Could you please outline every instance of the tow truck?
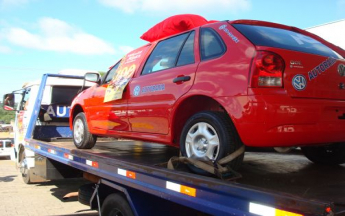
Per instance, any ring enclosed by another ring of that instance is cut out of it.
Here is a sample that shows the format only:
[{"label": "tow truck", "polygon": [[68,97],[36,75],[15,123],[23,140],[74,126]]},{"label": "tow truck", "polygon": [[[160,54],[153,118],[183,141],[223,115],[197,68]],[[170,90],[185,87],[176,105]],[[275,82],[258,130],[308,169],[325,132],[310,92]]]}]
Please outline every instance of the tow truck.
[{"label": "tow truck", "polygon": [[251,215],[322,216],[345,215],[345,206],[342,201],[345,194],[344,187],[344,165],[333,168],[316,166],[307,161],[302,155],[297,155],[293,159],[291,154],[285,154],[258,152],[246,153],[245,162],[239,173],[231,173],[227,176],[206,176],[190,173],[183,163],[170,163],[179,159],[179,150],[173,147],[152,143],[128,140],[100,139],[94,149],[77,149],[74,145],[67,127],[58,120],[59,124],[42,124],[42,106],[43,97],[48,80],[54,78],[83,80],[84,76],[77,76],[53,74],[44,74],[39,86],[27,127],[25,129],[25,136],[16,153],[17,162],[24,181],[28,183],[34,183],[41,180],[66,178],[82,176],[90,181],[89,185],[81,186],[79,192],[79,200],[85,204],[89,204],[91,209],[97,209],[100,215]]}]

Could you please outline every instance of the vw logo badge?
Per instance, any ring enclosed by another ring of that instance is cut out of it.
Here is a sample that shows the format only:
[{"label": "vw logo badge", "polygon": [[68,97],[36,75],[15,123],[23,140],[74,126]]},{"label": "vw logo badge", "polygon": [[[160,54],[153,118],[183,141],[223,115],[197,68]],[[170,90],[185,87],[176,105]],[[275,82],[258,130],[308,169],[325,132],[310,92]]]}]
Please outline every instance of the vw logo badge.
[{"label": "vw logo badge", "polygon": [[138,96],[140,93],[140,86],[136,86],[134,89],[134,96]]},{"label": "vw logo badge", "polygon": [[339,64],[338,67],[338,71],[339,75],[343,77],[344,75],[345,77],[345,65],[343,64]]},{"label": "vw logo badge", "polygon": [[299,91],[301,91],[305,89],[307,85],[307,81],[305,77],[305,76],[298,74],[299,75],[295,75],[292,80],[292,84],[295,89]]}]

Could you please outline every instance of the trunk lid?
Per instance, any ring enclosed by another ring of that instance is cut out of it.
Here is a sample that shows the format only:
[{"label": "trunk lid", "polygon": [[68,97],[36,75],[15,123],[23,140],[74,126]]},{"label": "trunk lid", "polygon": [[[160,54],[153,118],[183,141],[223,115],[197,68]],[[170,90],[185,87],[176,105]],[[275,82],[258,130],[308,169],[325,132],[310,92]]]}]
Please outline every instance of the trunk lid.
[{"label": "trunk lid", "polygon": [[285,60],[285,68],[283,77],[284,87],[289,95],[296,98],[309,98],[322,99],[345,100],[345,61],[342,59],[335,59],[335,58],[300,52],[270,48],[265,48],[280,55]]}]

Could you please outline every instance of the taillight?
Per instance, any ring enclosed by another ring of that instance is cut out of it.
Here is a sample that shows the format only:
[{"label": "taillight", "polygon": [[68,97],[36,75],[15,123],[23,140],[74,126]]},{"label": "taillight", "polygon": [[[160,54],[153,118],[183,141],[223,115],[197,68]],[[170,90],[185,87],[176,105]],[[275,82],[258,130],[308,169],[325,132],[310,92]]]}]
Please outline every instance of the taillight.
[{"label": "taillight", "polygon": [[253,64],[252,82],[251,85],[253,87],[283,87],[283,73],[285,66],[285,64],[283,58],[277,54],[272,52],[266,51],[258,51],[254,61]]}]

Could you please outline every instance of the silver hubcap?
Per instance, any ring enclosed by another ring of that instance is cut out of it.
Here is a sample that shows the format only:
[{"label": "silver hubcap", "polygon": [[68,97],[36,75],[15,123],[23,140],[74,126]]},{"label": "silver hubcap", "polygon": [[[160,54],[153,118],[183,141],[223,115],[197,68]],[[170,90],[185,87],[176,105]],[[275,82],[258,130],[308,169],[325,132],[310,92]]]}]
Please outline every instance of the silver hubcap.
[{"label": "silver hubcap", "polygon": [[27,162],[25,157],[20,163],[20,172],[24,175],[28,174],[27,173]]},{"label": "silver hubcap", "polygon": [[187,134],[186,139],[185,147],[186,149],[187,157],[205,160],[209,161],[209,160],[213,161],[218,157],[219,151],[220,141],[215,129],[209,124],[204,122],[199,122],[191,127]]},{"label": "silver hubcap", "polygon": [[84,125],[81,119],[77,119],[75,122],[74,127],[74,139],[76,142],[77,143],[81,143],[84,138]]}]

